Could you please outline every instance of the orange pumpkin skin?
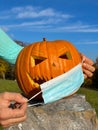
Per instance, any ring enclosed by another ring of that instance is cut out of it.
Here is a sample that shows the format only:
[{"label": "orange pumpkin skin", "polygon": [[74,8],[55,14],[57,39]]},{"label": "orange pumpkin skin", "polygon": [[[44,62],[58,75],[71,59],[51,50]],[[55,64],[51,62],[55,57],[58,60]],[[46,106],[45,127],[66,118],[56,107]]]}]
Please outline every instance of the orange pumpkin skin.
[{"label": "orange pumpkin skin", "polygon": [[[81,62],[81,58],[79,53],[78,51],[70,42],[62,40],[50,41],[46,41],[45,39],[41,42],[39,42],[33,43],[25,47],[22,50],[19,55],[16,62],[16,78],[19,85],[19,86],[26,95],[29,98],[35,94],[40,91],[40,84],[53,78],[66,72]],[[41,95],[39,96],[37,96],[38,101],[40,98],[41,100]]]}]

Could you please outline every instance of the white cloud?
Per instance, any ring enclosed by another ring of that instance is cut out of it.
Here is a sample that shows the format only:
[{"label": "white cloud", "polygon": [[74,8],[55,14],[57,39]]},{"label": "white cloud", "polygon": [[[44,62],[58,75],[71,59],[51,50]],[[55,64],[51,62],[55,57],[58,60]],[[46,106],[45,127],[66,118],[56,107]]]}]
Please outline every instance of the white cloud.
[{"label": "white cloud", "polygon": [[[9,10],[2,12],[0,12],[0,17],[1,21],[6,19],[10,21],[10,24],[1,24],[2,27],[9,28],[16,28],[16,27],[21,30],[26,28],[27,31],[39,31],[56,32],[81,32],[85,33],[98,32],[98,25],[95,25],[83,24],[83,22],[79,21],[77,21],[73,23],[72,22],[73,19],[71,19],[75,17],[69,14],[66,14],[59,11],[55,10],[52,8],[46,8],[44,9],[40,7],[26,6],[23,7],[15,7]],[[12,23],[11,21],[12,18]]]},{"label": "white cloud", "polygon": [[75,43],[78,44],[98,44],[98,41],[88,41],[84,40],[86,41],[82,41]]},{"label": "white cloud", "polygon": [[3,12],[0,13],[2,15],[2,19],[3,17],[7,19],[7,18],[11,17],[9,18],[17,19],[15,18],[20,19],[28,19],[29,18],[30,19],[35,18],[39,18],[44,17],[42,18],[48,17],[52,17],[50,18],[55,17],[56,18],[67,19],[65,20],[72,18],[73,16],[69,14],[65,14],[59,11],[55,10],[52,8],[46,8],[44,9],[40,7],[26,6],[22,7],[15,7],[9,10],[7,10]]},{"label": "white cloud", "polygon": [[22,30],[22,29],[26,29],[26,31],[35,31],[35,30],[39,32],[43,31],[52,32],[78,32],[89,33],[93,33],[91,32],[96,33],[98,33],[98,25],[84,25],[79,23],[78,25],[78,23],[74,24],[70,24],[66,25],[68,24],[64,25],[66,24],[61,25],[57,23],[61,23],[60,22],[59,18],[58,20],[54,22],[55,19],[47,18],[49,19],[45,20],[44,19],[39,21],[38,19],[38,21],[30,22],[22,22],[18,24],[14,24],[6,25],[7,26],[3,25],[2,25],[3,27],[8,28],[16,28]]},{"label": "white cloud", "polygon": [[94,32],[98,32],[98,25],[95,26],[97,27],[92,27],[92,25],[89,25],[89,27],[87,27],[84,25],[79,26],[77,25],[78,26],[70,25],[68,26],[66,26],[57,28],[58,31],[67,32],[80,32],[89,33]]},{"label": "white cloud", "polygon": [[[37,7],[33,8],[35,7],[29,6],[25,6],[27,7],[21,8],[18,9],[17,7],[18,13],[17,14],[17,18],[32,18],[47,17],[53,17],[64,18],[68,19],[72,17],[74,17],[68,14],[64,14],[51,8],[42,9]],[[12,9],[15,10],[17,9]]]}]

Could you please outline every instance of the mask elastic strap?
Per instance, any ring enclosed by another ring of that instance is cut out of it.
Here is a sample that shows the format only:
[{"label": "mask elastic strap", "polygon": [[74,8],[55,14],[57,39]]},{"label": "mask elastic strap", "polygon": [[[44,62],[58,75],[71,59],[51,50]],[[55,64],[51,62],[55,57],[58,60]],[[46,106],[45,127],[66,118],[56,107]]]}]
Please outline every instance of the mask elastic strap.
[{"label": "mask elastic strap", "polygon": [[43,90],[40,91],[33,96],[28,100],[28,102],[35,98],[36,97],[43,92],[41,91]]}]

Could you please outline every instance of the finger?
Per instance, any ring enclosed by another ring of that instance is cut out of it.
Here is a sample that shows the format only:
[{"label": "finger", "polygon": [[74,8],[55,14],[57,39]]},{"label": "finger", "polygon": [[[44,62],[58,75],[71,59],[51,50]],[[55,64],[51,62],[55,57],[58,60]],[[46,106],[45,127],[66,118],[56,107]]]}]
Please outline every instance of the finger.
[{"label": "finger", "polygon": [[[1,109],[0,115],[0,119],[3,120],[13,118],[19,118],[25,115],[26,114],[27,104],[24,104],[20,107],[22,108],[16,109],[7,108]],[[6,111],[6,112],[5,113],[5,111]]]},{"label": "finger", "polygon": [[27,116],[25,114],[23,117],[10,119],[6,120],[2,120],[1,123],[0,123],[3,128],[5,128],[16,124],[24,121],[25,119],[26,121]]},{"label": "finger", "polygon": [[82,67],[87,70],[91,72],[94,72],[95,71],[95,67],[92,66],[88,64],[83,63]]},{"label": "finger", "polygon": [[13,101],[11,100],[18,102],[18,103],[22,103],[27,102],[27,99],[20,94],[18,93],[13,93],[15,92],[11,93],[12,92],[8,93],[10,92],[6,92],[3,94],[3,98],[6,100]]},{"label": "finger", "polygon": [[86,63],[90,65],[93,65],[94,63],[91,59],[87,58],[84,54],[82,57],[84,63]]},{"label": "finger", "polygon": [[92,77],[93,75],[93,73],[85,69],[83,69],[83,71],[85,75],[85,77]]},{"label": "finger", "polygon": [[87,77],[86,73],[85,75],[84,73],[84,79],[88,78]]}]

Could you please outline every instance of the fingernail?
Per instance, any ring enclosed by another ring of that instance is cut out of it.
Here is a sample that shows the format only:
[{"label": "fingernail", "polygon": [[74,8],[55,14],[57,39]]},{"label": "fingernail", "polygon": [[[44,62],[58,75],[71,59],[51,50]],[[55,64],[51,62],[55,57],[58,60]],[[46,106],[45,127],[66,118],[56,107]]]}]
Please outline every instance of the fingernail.
[{"label": "fingernail", "polygon": [[83,63],[84,66],[86,66],[86,63]]},{"label": "fingernail", "polygon": [[23,99],[26,103],[28,100],[28,99],[24,97],[23,98]]}]

